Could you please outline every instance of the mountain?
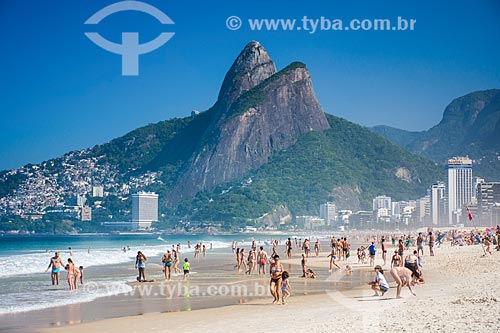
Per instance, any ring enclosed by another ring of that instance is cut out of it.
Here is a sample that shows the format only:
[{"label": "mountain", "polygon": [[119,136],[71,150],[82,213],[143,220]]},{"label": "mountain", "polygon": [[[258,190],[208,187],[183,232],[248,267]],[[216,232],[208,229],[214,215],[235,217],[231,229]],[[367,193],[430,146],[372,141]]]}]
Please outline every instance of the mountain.
[{"label": "mountain", "polygon": [[[84,195],[92,207],[95,221],[121,221],[130,219],[130,194],[140,190],[150,190],[160,194],[160,210],[165,221],[219,221],[231,227],[251,220],[267,224],[288,221],[296,214],[317,214],[321,203],[333,199],[341,209],[369,209],[373,196],[387,194],[398,200],[414,199],[426,194],[427,187],[443,176],[443,168],[428,159],[416,156],[363,127],[324,113],[316,98],[309,73],[304,63],[294,62],[279,71],[263,46],[252,41],[240,53],[224,78],[217,101],[210,109],[190,117],[171,119],[139,128],[123,136],[92,148],[73,152],[46,162],[0,173],[0,216],[19,216],[42,219],[60,212],[75,217],[65,209]],[[94,198],[89,194],[96,185],[104,186],[105,198]],[[86,224],[78,224],[78,228],[86,228]]]},{"label": "mountain", "polygon": [[372,200],[377,195],[388,194],[396,200],[406,200],[418,198],[425,195],[428,187],[435,181],[444,177],[444,169],[425,158],[414,155],[365,128],[335,116],[326,114],[331,128],[323,131],[313,131],[302,135],[294,145],[273,155],[267,164],[248,173],[245,178],[217,186],[214,190],[197,193],[194,199],[186,200],[170,213],[181,219],[208,220],[241,222],[254,219],[278,210],[285,211],[280,217],[300,215],[317,215],[319,211],[319,204],[328,200],[336,202],[338,208],[356,211],[360,209],[371,210]]},{"label": "mountain", "polygon": [[437,162],[444,163],[449,157],[467,155],[474,159],[474,173],[488,179],[495,180],[500,180],[500,90],[496,89],[474,92],[458,98],[454,100],[445,108],[442,120],[437,125],[426,131],[420,132],[409,132],[384,126],[377,126],[371,129],[384,136],[393,142],[419,155],[431,158]]},{"label": "mountain", "polygon": [[408,131],[388,126],[384,125],[379,125],[370,128],[375,132],[381,135],[397,145],[404,147],[416,140],[423,132]]}]

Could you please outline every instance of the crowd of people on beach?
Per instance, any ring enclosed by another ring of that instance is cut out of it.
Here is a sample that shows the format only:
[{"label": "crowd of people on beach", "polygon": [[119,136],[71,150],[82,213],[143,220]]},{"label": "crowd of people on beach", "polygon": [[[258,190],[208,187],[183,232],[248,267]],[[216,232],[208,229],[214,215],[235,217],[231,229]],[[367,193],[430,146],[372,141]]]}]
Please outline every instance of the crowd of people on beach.
[{"label": "crowd of people on beach", "polygon": [[[425,283],[422,258],[424,255],[435,256],[434,249],[449,241],[450,246],[482,245],[485,253],[492,255],[492,246],[500,252],[500,227],[477,230],[454,230],[443,232],[430,230],[418,233],[401,235],[384,233],[362,234],[350,234],[352,241],[361,245],[356,250],[358,267],[371,266],[375,272],[374,279],[369,283],[375,295],[383,295],[390,289],[383,269],[388,266],[389,273],[397,285],[396,298],[401,297],[401,289],[406,286],[412,295],[416,295],[412,287]],[[275,304],[285,304],[292,291],[290,272],[285,270],[278,252],[278,245],[283,244],[278,238],[262,244],[252,241],[248,252],[235,241],[230,246],[237,259],[233,269],[248,275],[255,274],[270,277],[269,287]],[[345,237],[330,237],[330,250],[326,256],[329,262],[328,269],[329,274],[340,271],[351,274],[356,261],[351,259],[351,242]],[[69,248],[70,257],[65,265],[58,251],[51,259],[46,271],[51,270],[52,285],[59,285],[62,268],[66,270],[69,289],[73,290],[84,284],[84,270],[82,265],[77,268],[72,258],[72,249]],[[301,270],[301,278],[317,279],[317,273],[307,264],[312,254],[310,238],[290,238],[284,241],[284,256],[288,259],[293,259],[294,249],[299,249]],[[162,270],[166,281],[172,280],[173,274],[183,274],[182,281],[188,281],[191,265],[187,257],[183,258],[182,270],[180,266],[182,246],[179,242],[161,256]],[[143,252],[137,251],[135,266],[138,271],[137,282],[151,282],[155,279],[147,279],[145,270],[147,258]],[[201,242],[194,245],[194,260],[207,257],[207,246]],[[315,258],[321,257],[322,245],[319,239],[316,239],[313,246]],[[388,260],[389,242],[394,249],[394,254]],[[270,256],[263,246],[271,246],[272,252]],[[375,265],[376,259],[379,252],[381,261],[379,265]],[[130,246],[122,248],[124,252],[130,251]],[[192,245],[188,240],[187,247],[191,249]],[[346,265],[342,268],[340,262]]]},{"label": "crowd of people on beach", "polygon": [[[71,257],[67,259],[67,264],[65,264],[60,256],[60,252],[55,252],[55,255],[51,259],[48,266],[44,272],[51,270],[51,275],[52,285],[59,285],[60,281],[60,274],[63,267],[67,272],[67,279],[70,290],[78,289],[78,284],[84,285],[84,267],[82,266],[77,267],[74,263]],[[70,246],[69,251],[72,256],[72,250]]]}]

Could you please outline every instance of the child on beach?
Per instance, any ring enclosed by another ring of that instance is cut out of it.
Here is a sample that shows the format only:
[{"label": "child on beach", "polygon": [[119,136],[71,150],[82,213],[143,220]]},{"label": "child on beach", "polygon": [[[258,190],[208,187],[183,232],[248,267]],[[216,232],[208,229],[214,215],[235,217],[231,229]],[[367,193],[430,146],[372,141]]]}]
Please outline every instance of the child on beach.
[{"label": "child on beach", "polygon": [[83,266],[79,266],[80,276],[80,283],[83,287],[84,283],[84,268]]},{"label": "child on beach", "polygon": [[305,255],[306,254],[302,254],[301,264],[302,268],[302,273],[303,273],[302,277],[306,277],[307,265],[307,259]]},{"label": "child on beach", "polygon": [[281,285],[282,293],[282,304],[284,305],[286,304],[286,300],[291,294],[291,286],[289,282],[289,273],[286,271],[285,270],[282,274],[282,287]]},{"label": "child on beach", "polygon": [[184,273],[184,277],[183,281],[187,281],[189,276],[190,269],[190,265],[187,258],[184,259],[183,269]]}]

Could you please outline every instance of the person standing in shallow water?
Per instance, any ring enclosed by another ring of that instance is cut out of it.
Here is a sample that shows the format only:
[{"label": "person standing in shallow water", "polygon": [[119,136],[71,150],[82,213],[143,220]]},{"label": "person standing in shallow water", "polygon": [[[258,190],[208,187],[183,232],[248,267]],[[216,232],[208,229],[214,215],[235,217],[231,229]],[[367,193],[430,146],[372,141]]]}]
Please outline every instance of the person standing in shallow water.
[{"label": "person standing in shallow water", "polygon": [[54,257],[52,257],[48,266],[46,270],[44,271],[46,272],[51,268],[52,268],[51,273],[52,285],[56,285],[55,284],[59,285],[61,267],[65,265],[59,255],[59,252],[55,252],[55,253]]},{"label": "person standing in shallow water", "polygon": [[136,261],[135,266],[138,270],[139,275],[138,276],[137,280],[140,282],[144,281],[146,280],[145,273],[145,263],[147,259],[147,257],[140,251],[139,250],[136,257]]}]

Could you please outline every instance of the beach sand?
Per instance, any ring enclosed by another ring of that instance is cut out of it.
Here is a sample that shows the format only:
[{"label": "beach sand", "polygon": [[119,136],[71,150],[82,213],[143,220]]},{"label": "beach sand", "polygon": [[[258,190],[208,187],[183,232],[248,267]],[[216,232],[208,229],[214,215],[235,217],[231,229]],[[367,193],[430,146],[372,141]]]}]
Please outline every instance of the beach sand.
[{"label": "beach sand", "polygon": [[[191,332],[197,330],[208,332],[225,332],[233,330],[240,332],[300,331],[329,332],[343,330],[350,332],[453,332],[457,331],[482,332],[500,332],[500,292],[496,284],[497,277],[500,270],[500,252],[494,251],[492,256],[482,256],[481,246],[459,247],[449,247],[447,244],[436,250],[436,257],[423,256],[426,284],[415,287],[417,296],[413,297],[405,286],[402,292],[403,299],[395,299],[396,289],[387,268],[386,275],[391,287],[384,297],[373,297],[369,286],[357,287],[342,291],[333,288],[323,293],[297,296],[292,289],[292,295],[287,305],[271,305],[271,298],[265,297],[248,301],[244,304],[192,311],[147,314],[143,315],[109,319],[88,323],[41,330],[48,333],[119,332]],[[318,272],[327,270],[327,258],[310,258],[309,265]],[[345,280],[351,278],[338,273],[332,275],[330,283],[335,284],[338,279]],[[294,276],[291,280],[292,287],[303,284],[305,280]],[[367,270],[354,262],[358,260],[351,255],[350,263],[356,270]],[[298,258],[283,263],[298,263]],[[377,255],[376,264],[381,264],[380,255]]]}]

